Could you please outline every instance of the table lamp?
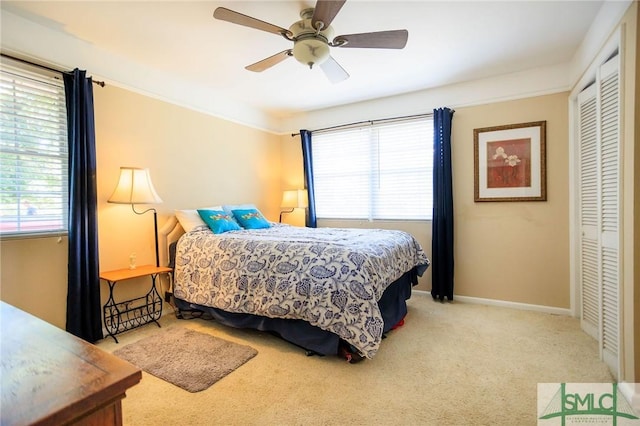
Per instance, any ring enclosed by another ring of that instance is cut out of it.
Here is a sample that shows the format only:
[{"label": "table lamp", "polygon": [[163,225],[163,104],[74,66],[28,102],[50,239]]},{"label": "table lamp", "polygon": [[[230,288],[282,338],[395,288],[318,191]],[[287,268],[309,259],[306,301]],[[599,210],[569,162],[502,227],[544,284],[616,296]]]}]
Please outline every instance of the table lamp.
[{"label": "table lamp", "polygon": [[117,186],[111,196],[107,201],[110,203],[125,204],[130,204],[134,213],[141,215],[149,211],[153,211],[154,217],[154,230],[155,244],[156,266],[159,266],[158,236],[157,223],[157,212],[154,208],[150,208],[141,212],[135,211],[135,204],[153,204],[162,203],[162,199],[158,196],[152,183],[148,169],[133,167],[121,167],[119,179]]},{"label": "table lamp", "polygon": [[308,198],[307,191],[303,189],[298,189],[296,190],[288,190],[283,192],[283,196],[281,206],[282,209],[290,209],[288,210],[281,210],[279,222],[282,222],[282,213],[292,213],[295,208],[304,208],[308,207]]}]

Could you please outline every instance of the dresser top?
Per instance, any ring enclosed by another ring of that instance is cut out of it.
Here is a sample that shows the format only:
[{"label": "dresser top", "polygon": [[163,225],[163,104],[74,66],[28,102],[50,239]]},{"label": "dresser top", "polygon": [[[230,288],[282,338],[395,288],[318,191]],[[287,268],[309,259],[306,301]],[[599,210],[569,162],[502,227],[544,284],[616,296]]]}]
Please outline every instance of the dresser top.
[{"label": "dresser top", "polygon": [[96,408],[124,395],[126,389],[141,381],[141,369],[81,339],[0,300],[1,397],[0,424],[62,424],[91,412]]}]

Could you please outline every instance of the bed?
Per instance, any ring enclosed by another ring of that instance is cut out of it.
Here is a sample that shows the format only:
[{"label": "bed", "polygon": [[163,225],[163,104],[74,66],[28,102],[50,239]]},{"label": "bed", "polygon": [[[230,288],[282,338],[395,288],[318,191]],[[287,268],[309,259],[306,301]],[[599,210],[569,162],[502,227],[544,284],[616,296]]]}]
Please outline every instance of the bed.
[{"label": "bed", "polygon": [[373,358],[379,348],[383,335],[402,321],[407,312],[406,303],[417,280],[429,266],[429,260],[418,243],[411,235],[401,231],[327,228],[304,228],[269,222],[268,227],[253,229],[239,228],[216,234],[207,226],[187,224],[172,217],[160,231],[166,258],[174,270],[172,288],[177,311],[195,310],[207,313],[225,325],[269,331],[312,353],[324,355],[337,354],[345,344],[359,357]]}]

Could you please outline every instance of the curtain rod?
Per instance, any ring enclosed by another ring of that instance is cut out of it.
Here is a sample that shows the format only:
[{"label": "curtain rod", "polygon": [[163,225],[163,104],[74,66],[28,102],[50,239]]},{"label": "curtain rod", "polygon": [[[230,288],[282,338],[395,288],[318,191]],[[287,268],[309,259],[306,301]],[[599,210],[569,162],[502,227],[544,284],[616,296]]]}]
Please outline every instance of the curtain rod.
[{"label": "curtain rod", "polygon": [[[20,58],[5,54],[6,53],[0,53],[1,56],[20,62],[37,67],[43,69],[53,72],[63,74],[69,74],[69,71],[65,71],[40,64],[36,63]],[[105,82],[103,81],[92,80],[92,83],[99,85],[101,87],[105,87]]]},{"label": "curtain rod", "polygon": [[[434,115],[431,113],[426,113],[422,114],[419,114],[407,116],[403,116],[383,119],[373,120],[368,120],[346,124],[338,125],[330,127],[313,130],[312,133],[317,132],[339,129],[362,125],[366,124],[370,125],[387,122],[398,121],[430,116]],[[290,137],[294,137],[300,135],[300,133],[292,133]]]}]

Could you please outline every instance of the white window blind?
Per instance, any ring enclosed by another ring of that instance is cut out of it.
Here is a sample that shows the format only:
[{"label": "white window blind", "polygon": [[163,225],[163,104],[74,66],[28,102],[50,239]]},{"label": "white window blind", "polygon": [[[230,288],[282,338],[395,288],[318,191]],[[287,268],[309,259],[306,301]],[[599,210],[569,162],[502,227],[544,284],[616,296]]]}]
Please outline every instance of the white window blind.
[{"label": "white window blind", "polygon": [[319,218],[425,220],[431,219],[433,199],[432,191],[433,167],[433,121],[431,116],[402,121],[375,124],[362,128],[355,128],[312,134],[313,173],[315,193],[316,213]]},{"label": "white window blind", "polygon": [[64,85],[62,80],[2,63],[0,70],[0,233],[4,236],[55,233],[65,232],[67,228],[68,204],[68,148],[66,110]]}]

